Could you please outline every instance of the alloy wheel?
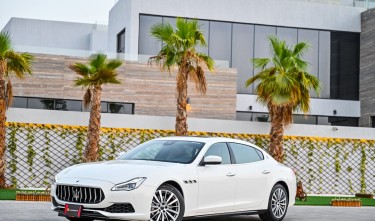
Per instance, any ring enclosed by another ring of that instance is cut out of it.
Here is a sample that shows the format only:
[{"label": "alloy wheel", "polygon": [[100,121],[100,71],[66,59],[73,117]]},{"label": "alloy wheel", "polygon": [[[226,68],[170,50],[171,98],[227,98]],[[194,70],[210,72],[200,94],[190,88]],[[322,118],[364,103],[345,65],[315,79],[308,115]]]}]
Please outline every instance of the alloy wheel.
[{"label": "alloy wheel", "polygon": [[151,221],[175,221],[179,217],[180,211],[180,202],[177,196],[172,192],[168,190],[163,189],[159,189],[154,194],[151,206]]},{"label": "alloy wheel", "polygon": [[280,188],[277,188],[274,192],[272,196],[271,203],[271,207],[273,215],[277,218],[279,218],[283,217],[286,211],[287,207],[287,198],[286,194],[284,190]]}]

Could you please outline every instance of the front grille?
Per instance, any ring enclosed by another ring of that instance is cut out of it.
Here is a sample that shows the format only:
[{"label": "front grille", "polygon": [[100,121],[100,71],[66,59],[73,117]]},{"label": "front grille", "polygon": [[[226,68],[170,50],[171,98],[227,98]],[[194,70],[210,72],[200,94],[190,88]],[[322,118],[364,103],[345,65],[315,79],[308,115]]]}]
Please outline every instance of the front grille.
[{"label": "front grille", "polygon": [[133,207],[130,203],[117,203],[103,209],[105,212],[114,213],[134,213],[135,211]]},{"label": "front grille", "polygon": [[100,188],[88,187],[73,186],[63,185],[57,185],[56,191],[56,195],[58,199],[66,202],[82,203],[87,204],[95,204],[99,203],[103,201],[105,197],[103,192]]}]

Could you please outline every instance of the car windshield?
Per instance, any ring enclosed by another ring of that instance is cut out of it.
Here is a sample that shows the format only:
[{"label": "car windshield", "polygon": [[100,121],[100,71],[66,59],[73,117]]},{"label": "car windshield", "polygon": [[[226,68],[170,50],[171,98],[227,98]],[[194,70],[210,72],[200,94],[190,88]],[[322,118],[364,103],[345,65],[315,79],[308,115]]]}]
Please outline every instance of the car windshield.
[{"label": "car windshield", "polygon": [[173,140],[152,140],[154,141],[149,141],[138,146],[128,152],[119,158],[119,160],[144,160],[155,161],[170,162],[187,164],[193,162],[200,151],[204,145],[204,143],[198,142],[189,141]]}]

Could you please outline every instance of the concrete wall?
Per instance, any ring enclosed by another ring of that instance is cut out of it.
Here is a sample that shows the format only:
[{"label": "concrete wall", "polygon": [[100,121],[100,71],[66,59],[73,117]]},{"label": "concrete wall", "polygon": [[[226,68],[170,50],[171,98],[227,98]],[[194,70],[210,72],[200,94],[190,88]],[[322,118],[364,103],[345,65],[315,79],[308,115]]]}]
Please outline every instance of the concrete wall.
[{"label": "concrete wall", "polygon": [[[282,0],[234,0],[230,1],[226,0],[204,0],[206,1],[194,0],[120,0],[110,12],[109,19],[110,30],[112,30],[113,21],[117,21],[115,25],[125,27],[131,36],[127,36],[127,53],[138,54],[139,14],[148,14],[195,18],[204,19],[268,25],[314,29],[360,32],[361,28],[360,21],[360,13],[365,9],[359,8],[325,4],[315,4],[307,2],[301,2]],[[116,38],[115,31],[109,31],[109,50],[114,51],[113,46],[116,42]]]},{"label": "concrete wall", "polygon": [[19,18],[12,18],[8,23],[3,30],[9,31],[14,45],[32,46],[37,47],[58,48],[69,49],[84,50],[99,49],[107,52],[107,31],[105,31],[104,38],[95,33],[91,37],[92,33],[97,29],[97,24],[90,24],[66,22],[53,21]]},{"label": "concrete wall", "polygon": [[[119,68],[119,77],[124,83],[120,85],[107,85],[103,86],[102,100],[135,103],[135,114],[161,116],[175,116],[176,110],[176,85],[175,74],[170,75],[158,66],[150,66],[144,63],[132,62],[126,62],[123,66]],[[14,96],[24,96],[54,98],[75,99],[81,100],[84,92],[81,88],[73,87],[74,73],[67,67],[75,62],[87,62],[84,59],[71,57],[51,55],[47,55],[35,54],[36,58],[32,66],[34,74],[25,80],[13,79]],[[188,94],[192,109],[188,114],[193,117],[221,119],[229,119],[234,120],[236,113],[236,78],[237,72],[235,69],[222,68],[216,69],[215,73],[206,73],[208,87],[206,95],[201,95],[196,92],[194,86],[189,83]]]},{"label": "concrete wall", "polygon": [[[68,112],[60,111],[40,110],[26,109],[10,108],[7,113],[7,122],[13,122],[51,124],[88,126],[89,113],[85,112]],[[242,121],[210,119],[202,119],[192,117],[188,118],[189,131],[212,132],[236,133],[253,134],[269,134],[270,127],[270,123]],[[371,128],[364,128],[342,127],[331,126],[309,125],[294,124],[285,129],[285,135],[296,136],[309,136],[333,138],[373,139],[375,136],[375,130]],[[118,114],[102,114],[102,127],[126,128],[145,129],[153,129],[174,130],[175,121],[175,117],[160,116],[126,115]]]},{"label": "concrete wall", "polygon": [[360,46],[360,81],[359,83],[360,87],[360,91],[359,95],[361,104],[361,117],[359,122],[360,126],[366,127],[371,126],[371,116],[375,116],[375,98],[374,94],[375,86],[375,47],[374,43],[375,35],[375,9],[370,9],[362,14],[362,30],[360,38],[361,45]]}]

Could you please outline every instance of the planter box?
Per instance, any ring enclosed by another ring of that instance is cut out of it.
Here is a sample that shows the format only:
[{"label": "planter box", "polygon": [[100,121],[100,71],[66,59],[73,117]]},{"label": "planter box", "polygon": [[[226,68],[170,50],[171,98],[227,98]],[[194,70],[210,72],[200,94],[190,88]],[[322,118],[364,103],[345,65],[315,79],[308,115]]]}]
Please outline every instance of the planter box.
[{"label": "planter box", "polygon": [[373,194],[368,194],[358,193],[354,195],[356,196],[354,197],[363,198],[371,198],[372,199],[374,197]]},{"label": "planter box", "polygon": [[50,196],[45,194],[37,195],[39,194],[21,194],[17,193],[16,196],[16,201],[39,201],[50,202],[51,200]]},{"label": "planter box", "polygon": [[362,206],[362,202],[360,201],[344,201],[346,200],[340,201],[341,200],[336,200],[331,202],[331,206],[346,207],[360,207]]}]

